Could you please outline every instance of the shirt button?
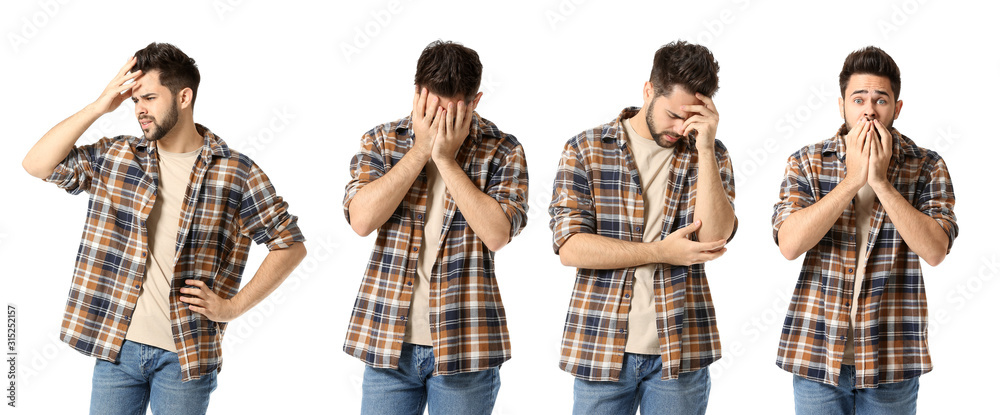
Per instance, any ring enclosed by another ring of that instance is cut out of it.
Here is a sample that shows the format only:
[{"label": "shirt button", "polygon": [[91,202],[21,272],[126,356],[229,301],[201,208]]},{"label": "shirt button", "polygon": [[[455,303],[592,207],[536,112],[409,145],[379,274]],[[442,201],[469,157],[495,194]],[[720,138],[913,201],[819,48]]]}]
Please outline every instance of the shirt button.
[{"label": "shirt button", "polygon": [[630,298],[630,294],[625,294],[625,296],[623,296],[627,299]]},{"label": "shirt button", "polygon": [[413,247],[412,250],[414,252],[418,252],[419,248],[417,247]]},{"label": "shirt button", "polygon": [[853,273],[854,271],[854,269],[853,268],[849,268],[848,271],[848,273]]},{"label": "shirt button", "polygon": [[403,321],[406,321],[407,317],[405,316],[401,317],[402,322]]},{"label": "shirt button", "polygon": [[846,341],[846,336],[841,336],[841,338],[839,338],[843,341]]},{"label": "shirt button", "polygon": [[408,281],[407,284],[407,286],[411,286],[413,285],[412,281]]},{"label": "shirt button", "polygon": [[641,232],[641,227],[637,226],[634,228],[635,232]]},{"label": "shirt button", "polygon": [[423,217],[423,214],[418,214],[417,217],[417,219],[421,219],[422,221]]},{"label": "shirt button", "polygon": [[853,236],[849,236],[849,241],[853,242],[854,240],[855,242],[855,236],[851,235]]},{"label": "shirt button", "polygon": [[625,329],[620,329],[619,332],[621,333],[625,333]]},{"label": "shirt button", "polygon": [[141,288],[141,284],[136,284],[134,287],[137,289]]},{"label": "shirt button", "polygon": [[141,255],[142,257],[146,257],[146,253],[144,251]]}]

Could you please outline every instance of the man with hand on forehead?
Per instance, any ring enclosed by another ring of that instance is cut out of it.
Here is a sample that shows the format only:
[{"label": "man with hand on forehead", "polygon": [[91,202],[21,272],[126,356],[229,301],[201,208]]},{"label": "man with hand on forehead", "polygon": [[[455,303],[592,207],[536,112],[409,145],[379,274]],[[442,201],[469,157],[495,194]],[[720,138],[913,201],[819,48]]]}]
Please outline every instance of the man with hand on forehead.
[{"label": "man with hand on forehead", "polygon": [[483,69],[476,51],[456,43],[437,41],[427,46],[418,58],[412,111],[409,116],[377,126],[363,135],[360,150],[352,160],[344,201],[345,215],[353,230],[363,237],[377,230],[376,242],[357,297],[343,350],[367,363],[362,384],[362,414],[422,414],[426,405],[431,414],[491,414],[500,384],[498,367],[510,358],[510,345],[503,305],[494,270],[494,253],[506,245],[526,224],[528,177],[523,149],[514,136],[504,133],[475,111],[483,92],[478,92]]},{"label": "man with hand on forehead", "polygon": [[721,347],[704,263],[722,256],[736,229],[734,177],[729,153],[715,135],[720,117],[712,97],[718,89],[718,64],[708,48],[676,40],[656,51],[649,81],[643,85],[643,106],[625,108],[615,120],[574,136],[565,145],[557,171],[550,208],[554,248],[564,265],[578,268],[564,329],[560,367],[575,376],[573,414],[634,414],[640,406],[643,413],[702,414],[706,411],[710,387],[708,365],[721,357]]},{"label": "man with hand on forehead", "polygon": [[[61,332],[61,339],[82,353],[96,357],[91,402],[91,414],[144,413],[149,405],[155,414],[205,414],[222,363],[221,340],[227,324],[267,297],[292,271],[307,253],[296,220],[259,166],[248,157],[228,147],[222,139],[192,119],[200,77],[195,61],[171,44],[152,43],[129,59],[97,100],[48,131],[27,154],[22,165],[31,174],[74,194],[91,193],[89,208]],[[73,145],[101,115],[112,112],[131,97],[143,137],[123,135],[80,146]],[[271,250],[250,282],[239,289],[251,240]]]},{"label": "man with hand on forehead", "polygon": [[920,259],[934,267],[943,261],[958,233],[954,210],[955,197],[947,165],[936,152],[922,148],[892,127],[902,108],[900,70],[892,58],[881,49],[871,46],[849,53],[839,77],[842,97],[838,100],[844,123],[834,137],[805,147],[790,156],[772,219],[774,237],[783,256],[790,260],[806,254],[781,335],[776,365],[796,375],[792,377],[797,414],[833,413],[915,414],[919,376],[932,369],[928,349],[928,316]]}]

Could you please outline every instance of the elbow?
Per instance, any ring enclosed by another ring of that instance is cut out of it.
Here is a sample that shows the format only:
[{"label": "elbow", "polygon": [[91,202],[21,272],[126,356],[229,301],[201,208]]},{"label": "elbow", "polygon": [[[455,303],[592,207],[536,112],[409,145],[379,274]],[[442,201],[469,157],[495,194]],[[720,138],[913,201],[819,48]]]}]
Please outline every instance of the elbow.
[{"label": "elbow", "polygon": [[571,255],[572,254],[567,253],[565,249],[561,249],[559,253],[560,262],[563,266],[572,267],[576,267],[575,262]]},{"label": "elbow", "polygon": [[482,240],[483,242],[490,251],[496,252],[505,246],[506,246],[509,241],[507,235],[497,235],[497,236],[486,238]]},{"label": "elbow", "polygon": [[350,222],[352,230],[357,234],[362,237],[366,237],[375,230],[368,224],[363,221],[358,220],[354,220]]},{"label": "elbow", "polygon": [[945,250],[938,250],[924,257],[925,262],[932,267],[938,266],[944,259],[946,255]]},{"label": "elbow", "polygon": [[800,256],[802,252],[799,252],[793,248],[787,245],[779,244],[779,249],[782,255],[785,259],[790,261],[794,260]]},{"label": "elbow", "polygon": [[40,179],[44,179],[52,174],[52,170],[51,169],[47,172],[42,169],[38,168],[35,164],[30,161],[29,157],[25,157],[25,158],[22,162],[22,166],[26,172],[32,176]]}]

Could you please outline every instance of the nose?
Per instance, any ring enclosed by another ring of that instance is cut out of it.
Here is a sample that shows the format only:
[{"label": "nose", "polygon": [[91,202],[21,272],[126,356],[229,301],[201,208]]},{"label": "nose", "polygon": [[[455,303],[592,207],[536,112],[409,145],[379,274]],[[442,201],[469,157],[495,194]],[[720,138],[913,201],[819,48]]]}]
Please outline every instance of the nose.
[{"label": "nose", "polygon": [[867,100],[863,108],[862,107],[863,114],[867,119],[871,120],[877,118],[877,115],[875,111],[874,107],[872,103],[873,100]]}]

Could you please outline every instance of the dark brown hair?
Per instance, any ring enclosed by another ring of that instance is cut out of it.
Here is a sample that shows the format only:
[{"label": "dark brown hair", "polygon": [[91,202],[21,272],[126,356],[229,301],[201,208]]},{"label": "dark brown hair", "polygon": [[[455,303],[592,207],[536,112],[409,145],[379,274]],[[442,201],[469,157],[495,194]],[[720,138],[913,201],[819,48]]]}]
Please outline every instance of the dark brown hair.
[{"label": "dark brown hair", "polygon": [[874,46],[870,46],[855,51],[848,55],[845,60],[843,68],[839,76],[840,86],[842,97],[846,97],[846,91],[848,83],[852,75],[857,74],[865,74],[886,77],[889,79],[891,87],[895,100],[899,100],[901,84],[900,71],[893,59],[883,50]]},{"label": "dark brown hair", "polygon": [[159,82],[170,90],[175,95],[184,88],[192,88],[192,106],[197,95],[198,86],[200,82],[200,73],[195,61],[175,46],[167,43],[158,43],[154,42],[134,54],[137,60],[133,70],[141,70],[145,73],[155,70],[159,72]]},{"label": "dark brown hair", "polygon": [[460,44],[447,41],[437,40],[428,45],[423,51],[418,59],[414,82],[419,87],[425,87],[436,95],[449,98],[461,94],[467,101],[471,101],[479,89],[482,72],[482,66],[477,52]]},{"label": "dark brown hair", "polygon": [[718,77],[719,65],[710,51],[702,45],[690,44],[684,41],[675,41],[661,47],[655,54],[650,80],[654,89],[654,96],[669,95],[675,85],[681,85],[691,93],[700,93],[711,98],[718,90]]}]

